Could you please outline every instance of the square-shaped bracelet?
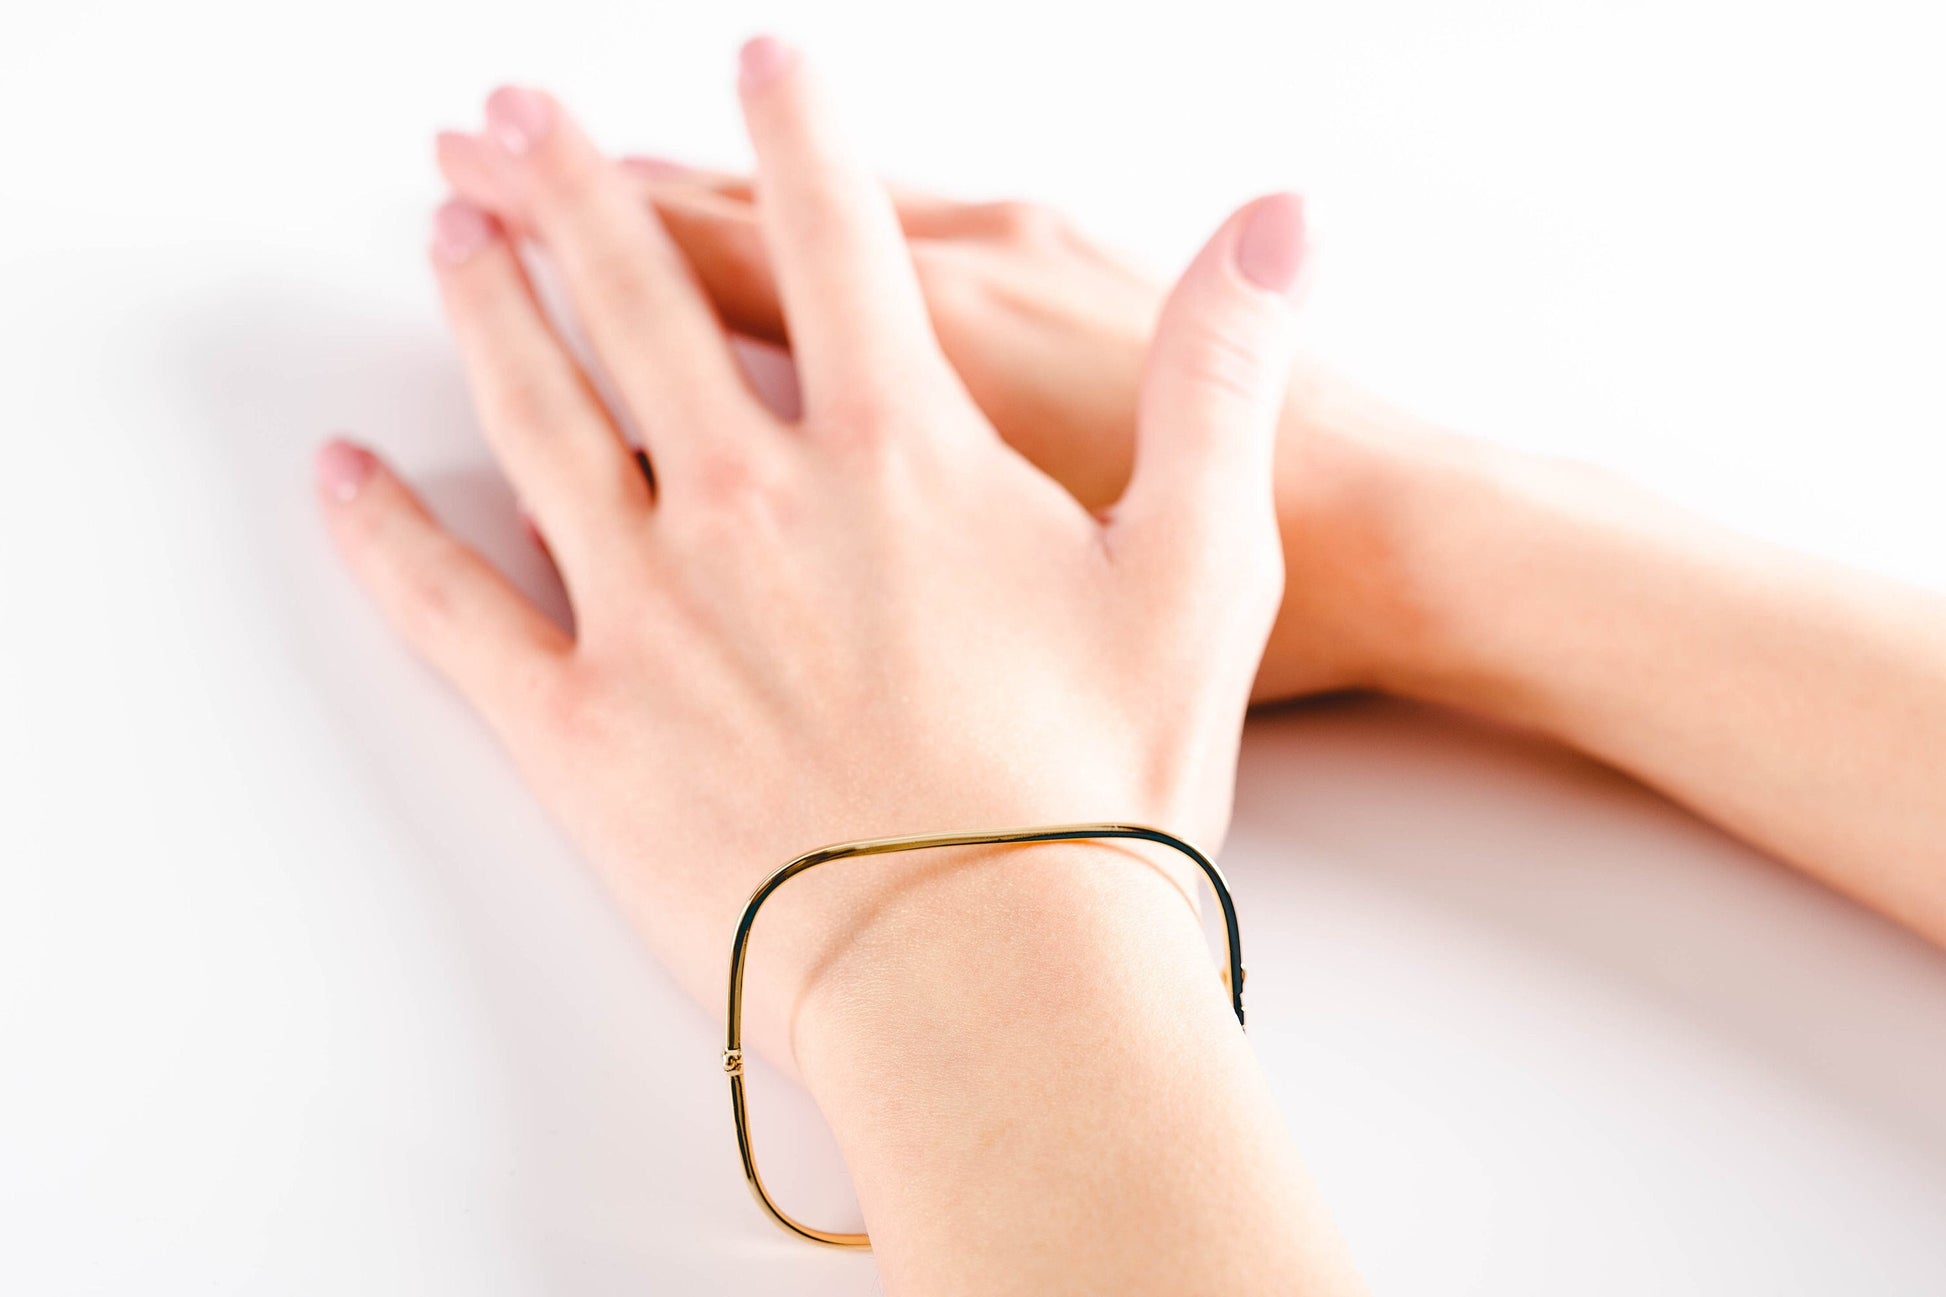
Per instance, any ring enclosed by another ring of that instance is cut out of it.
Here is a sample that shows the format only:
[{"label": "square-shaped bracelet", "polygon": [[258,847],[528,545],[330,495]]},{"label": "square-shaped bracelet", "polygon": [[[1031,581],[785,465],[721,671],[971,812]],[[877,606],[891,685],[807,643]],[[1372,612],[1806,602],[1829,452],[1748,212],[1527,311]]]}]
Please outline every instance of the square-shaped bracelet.
[{"label": "square-shaped bracelet", "polygon": [[726,1046],[721,1059],[729,1080],[737,1141],[744,1175],[759,1206],[784,1230],[811,1241],[845,1249],[870,1247],[867,1234],[828,1231],[802,1224],[783,1211],[767,1193],[754,1161],[748,1123],[741,1042],[743,985],[750,933],[761,906],[787,881],[814,867],[841,859],[928,849],[986,845],[1008,845],[1080,840],[1137,839],[1168,847],[1195,863],[1208,881],[1222,910],[1227,955],[1221,972],[1240,1026],[1246,1021],[1243,1001],[1244,975],[1236,910],[1226,882],[1214,863],[1188,842],[1158,829],[1131,824],[1093,823],[983,832],[922,835],[856,841],[824,847],[802,855],[775,871],[758,887],[746,905],[734,936],[729,975]]}]

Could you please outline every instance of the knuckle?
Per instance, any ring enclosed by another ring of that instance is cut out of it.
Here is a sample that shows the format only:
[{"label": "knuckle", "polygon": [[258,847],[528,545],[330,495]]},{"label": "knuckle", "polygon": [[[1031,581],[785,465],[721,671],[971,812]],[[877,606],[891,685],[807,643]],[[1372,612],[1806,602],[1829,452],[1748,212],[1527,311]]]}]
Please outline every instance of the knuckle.
[{"label": "knuckle", "polygon": [[573,295],[593,312],[609,318],[629,318],[652,299],[654,288],[653,269],[636,250],[619,246],[613,239],[590,235],[576,259]]},{"label": "knuckle", "polygon": [[532,710],[539,726],[558,740],[573,745],[584,745],[600,734],[607,711],[601,702],[598,673],[571,658],[558,669],[544,673],[533,682]]},{"label": "knuckle", "polygon": [[728,542],[775,530],[787,507],[787,487],[779,458],[746,450],[737,451],[715,450],[704,452],[684,467],[678,498],[693,502],[697,543],[708,550]]},{"label": "knuckle", "polygon": [[590,149],[572,147],[555,132],[553,137],[542,142],[528,157],[528,166],[534,178],[541,203],[559,208],[574,208],[583,204],[619,173],[615,163]]},{"label": "knuckle", "polygon": [[821,442],[829,446],[858,451],[871,451],[885,446],[891,439],[892,430],[906,417],[898,397],[875,386],[862,384],[834,395],[823,404],[818,415],[818,435]]},{"label": "knuckle", "polygon": [[508,377],[496,391],[492,400],[491,415],[502,427],[523,432],[542,431],[556,424],[559,414],[559,403],[547,385],[536,380]]},{"label": "knuckle", "polygon": [[434,547],[401,572],[399,608],[408,637],[422,643],[438,636],[454,623],[462,595],[466,565],[456,546],[444,544]]},{"label": "knuckle", "polygon": [[1247,403],[1260,400],[1271,384],[1271,361],[1262,343],[1262,330],[1240,313],[1226,312],[1216,315],[1205,316],[1194,322],[1173,355],[1181,376],[1190,383]]},{"label": "knuckle", "polygon": [[795,224],[795,238],[812,260],[830,260],[831,264],[843,264],[839,259],[855,257],[861,248],[862,230],[869,229],[878,195],[874,189],[878,182],[867,174],[842,174],[834,167],[805,182],[792,218]]},{"label": "knuckle", "polygon": [[726,506],[740,508],[749,506],[765,493],[767,488],[761,471],[749,456],[712,451],[698,456],[690,474],[691,480],[687,488],[698,497],[720,507]]}]

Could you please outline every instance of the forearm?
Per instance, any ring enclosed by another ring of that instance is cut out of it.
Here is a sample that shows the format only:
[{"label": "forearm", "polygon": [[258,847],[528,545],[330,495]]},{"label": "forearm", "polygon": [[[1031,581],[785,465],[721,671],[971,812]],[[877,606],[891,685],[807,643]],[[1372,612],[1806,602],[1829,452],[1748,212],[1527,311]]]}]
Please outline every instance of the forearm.
[{"label": "forearm", "polygon": [[1709,819],[1935,940],[1946,944],[1946,599],[1730,534],[1596,471],[1426,434],[1417,463],[1394,476],[1392,574],[1406,609],[1400,647],[1380,682],[1399,692],[1452,704],[1551,735],[1644,779]]},{"label": "forearm", "polygon": [[1092,844],[999,851],[934,872],[881,907],[808,994],[798,1033],[798,1058],[850,1164],[888,1289],[894,1293],[1265,1293],[1358,1291],[1355,1275],[1299,1171],[1269,1094],[1230,1008],[1194,917],[1174,883],[1122,851]]}]

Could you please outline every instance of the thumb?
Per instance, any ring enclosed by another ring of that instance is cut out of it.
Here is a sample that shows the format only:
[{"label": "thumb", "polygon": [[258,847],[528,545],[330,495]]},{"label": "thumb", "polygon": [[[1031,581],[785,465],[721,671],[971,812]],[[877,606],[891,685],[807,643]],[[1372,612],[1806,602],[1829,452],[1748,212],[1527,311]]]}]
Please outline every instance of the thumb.
[{"label": "thumb", "polygon": [[1302,202],[1291,193],[1261,196],[1232,215],[1200,252],[1174,288],[1160,316],[1143,374],[1138,411],[1136,462],[1129,486],[1113,515],[1116,527],[1203,535],[1229,518],[1252,518],[1272,510],[1271,473],[1275,427],[1284,399],[1296,345],[1293,295],[1305,257],[1305,224]]}]

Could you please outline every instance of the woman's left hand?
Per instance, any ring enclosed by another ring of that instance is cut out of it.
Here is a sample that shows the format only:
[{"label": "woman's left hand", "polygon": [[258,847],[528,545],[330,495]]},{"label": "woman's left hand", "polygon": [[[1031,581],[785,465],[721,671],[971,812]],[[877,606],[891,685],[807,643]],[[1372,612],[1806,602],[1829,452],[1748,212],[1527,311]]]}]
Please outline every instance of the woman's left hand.
[{"label": "woman's left hand", "polygon": [[[1055,210],[1022,201],[966,202],[906,188],[891,192],[939,346],[987,420],[1007,443],[1093,510],[1119,499],[1133,472],[1141,377],[1168,285],[1111,250]],[[1313,362],[1299,363],[1283,397],[1274,483],[1288,582],[1254,689],[1258,701],[1353,687],[1408,688],[1433,662],[1419,610],[1420,503],[1437,468],[1460,442],[1378,403]],[[787,345],[788,334],[750,178],[637,157],[622,163],[642,202],[668,231],[728,328],[754,338]],[[490,139],[466,132],[446,132],[438,141],[439,168],[457,192],[538,239],[510,197]]]},{"label": "woman's left hand", "polygon": [[[624,412],[645,437],[654,483],[539,308],[504,229],[480,209],[455,203],[439,214],[432,257],[488,440],[548,540],[574,608],[570,637],[445,532],[369,451],[334,442],[318,465],[325,516],[347,560],[404,634],[490,721],[544,802],[599,868],[653,949],[706,1005],[721,1006],[729,943],[745,900],[774,867],[811,848],[853,838],[1095,820],[1148,820],[1215,850],[1227,826],[1243,712],[1282,581],[1271,482],[1273,434],[1293,343],[1290,291],[1302,258],[1302,214],[1291,196],[1261,198],[1223,224],[1163,309],[1143,381],[1133,481],[1106,517],[1093,514],[998,438],[939,349],[892,204],[829,129],[805,68],[784,46],[758,40],[743,53],[741,95],[758,158],[758,210],[801,378],[804,417],[780,420],[746,386],[707,294],[635,189],[544,93],[503,89],[488,102],[492,165],[522,227],[543,238]],[[1356,1290],[1356,1279],[1302,1179],[1178,881],[1112,845],[1086,842],[969,850],[812,872],[765,915],[750,964],[745,1038],[797,1068],[828,1117],[853,1175],[887,1289],[915,1293]],[[1087,1087],[1046,1066],[1049,1053],[1086,1060]]]}]

